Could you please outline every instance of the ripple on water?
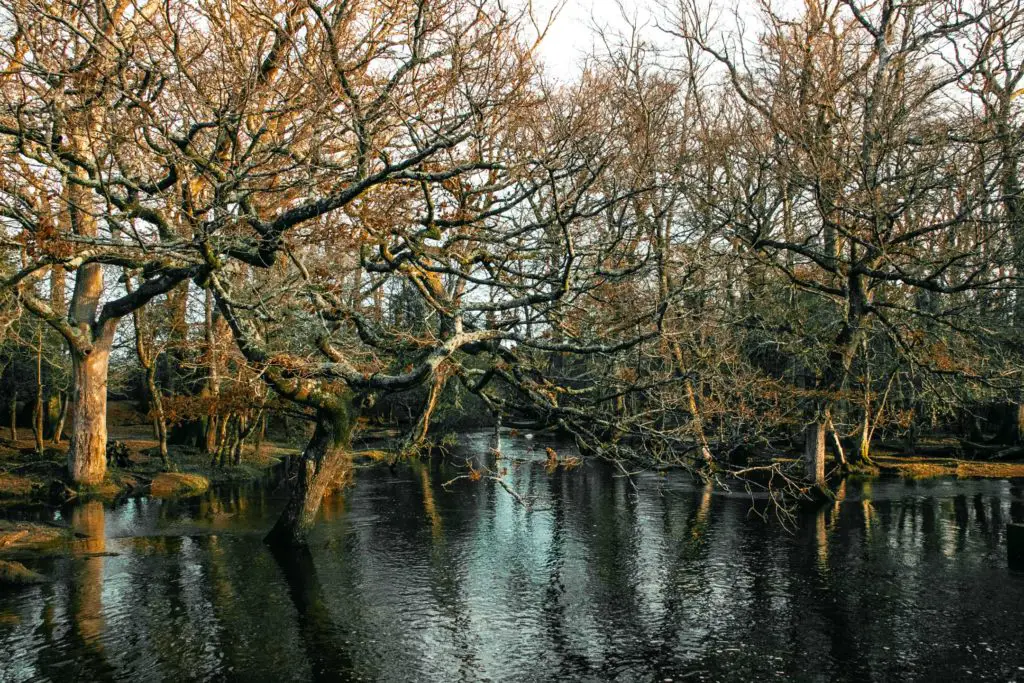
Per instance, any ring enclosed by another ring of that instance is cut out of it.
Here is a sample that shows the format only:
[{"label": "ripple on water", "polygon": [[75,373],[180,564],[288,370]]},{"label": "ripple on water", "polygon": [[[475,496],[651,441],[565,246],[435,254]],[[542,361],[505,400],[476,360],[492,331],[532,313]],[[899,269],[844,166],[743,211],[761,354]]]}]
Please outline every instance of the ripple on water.
[{"label": "ripple on water", "polygon": [[533,444],[505,438],[510,483],[535,506],[529,513],[496,485],[463,481],[442,488],[459,471],[432,463],[358,471],[356,486],[326,504],[309,556],[274,557],[260,541],[283,502],[257,489],[211,491],[190,501],[139,500],[60,511],[64,519],[88,532],[77,557],[40,560],[33,566],[54,579],[48,584],[0,593],[0,680],[354,679],[397,681],[443,680],[768,679],[1020,679],[1019,624],[1024,608],[1024,577],[1005,570],[1005,523],[1024,514],[1021,486],[999,481],[849,481],[838,504],[799,519],[791,531],[755,518],[746,495],[715,495],[679,476],[637,476],[636,488],[599,464],[548,475],[541,464],[542,434]]}]

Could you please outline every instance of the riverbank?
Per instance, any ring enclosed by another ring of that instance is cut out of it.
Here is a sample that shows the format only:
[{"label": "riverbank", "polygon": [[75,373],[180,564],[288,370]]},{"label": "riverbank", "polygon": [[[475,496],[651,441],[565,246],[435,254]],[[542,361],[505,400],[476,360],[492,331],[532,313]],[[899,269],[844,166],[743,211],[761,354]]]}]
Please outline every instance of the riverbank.
[{"label": "riverbank", "polygon": [[962,479],[1024,479],[1024,462],[1003,462],[968,460],[954,458],[917,456],[879,455],[872,459],[881,472],[895,473],[903,477],[919,479],[941,477],[954,477]]},{"label": "riverbank", "polygon": [[110,446],[125,450],[120,465],[110,464],[105,482],[97,487],[73,489],[67,485],[65,478],[68,443],[48,444],[41,454],[36,451],[34,441],[30,438],[13,441],[9,438],[0,438],[0,506],[31,501],[59,503],[75,497],[94,497],[105,499],[143,495],[169,496],[198,494],[213,484],[250,481],[258,478],[283,458],[298,452],[295,448],[267,442],[258,447],[245,446],[241,464],[220,467],[211,465],[211,456],[192,448],[170,447],[170,472],[160,459],[157,442],[126,429],[112,430]]},{"label": "riverbank", "polygon": [[66,504],[77,505],[97,501],[105,505],[129,498],[146,497],[171,499],[198,496],[214,485],[253,482],[265,477],[267,471],[298,450],[265,441],[260,447],[246,446],[240,464],[218,467],[211,465],[211,456],[192,448],[171,447],[170,452],[172,472],[161,462],[157,441],[145,437],[145,426],[129,425],[110,429],[112,438],[108,446],[121,451],[120,465],[110,464],[104,483],[97,487],[72,489],[65,480],[68,443],[48,444],[41,454],[37,452],[33,439],[0,438],[0,585],[25,585],[47,581],[45,576],[29,567],[45,557],[88,556],[90,551],[80,541],[84,536],[65,523],[53,521],[43,523],[19,519],[21,510],[53,509]]}]

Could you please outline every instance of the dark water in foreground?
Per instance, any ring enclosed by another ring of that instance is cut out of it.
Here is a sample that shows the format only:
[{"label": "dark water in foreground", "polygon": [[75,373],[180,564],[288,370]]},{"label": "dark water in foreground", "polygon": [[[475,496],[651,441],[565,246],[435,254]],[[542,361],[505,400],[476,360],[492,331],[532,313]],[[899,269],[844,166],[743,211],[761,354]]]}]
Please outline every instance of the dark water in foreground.
[{"label": "dark water in foreground", "polygon": [[[359,470],[356,487],[327,501],[309,557],[278,561],[260,541],[284,501],[268,485],[231,489],[184,501],[132,500],[109,508],[94,502],[59,513],[90,538],[78,542],[78,556],[37,562],[33,566],[55,578],[50,584],[22,589],[0,589],[0,681],[25,680],[463,680],[1024,680],[1024,576],[1006,569],[1005,523],[1024,520],[1023,485],[1002,481],[848,482],[842,503],[801,519],[794,533],[752,517],[750,499],[702,491],[682,478],[643,476],[631,483],[598,465],[548,476],[529,442],[505,440],[505,453],[516,459],[507,480],[536,505],[529,513],[493,483],[460,481],[447,492],[440,485],[457,472],[435,464]],[[467,451],[484,452],[486,437],[464,436]]]}]

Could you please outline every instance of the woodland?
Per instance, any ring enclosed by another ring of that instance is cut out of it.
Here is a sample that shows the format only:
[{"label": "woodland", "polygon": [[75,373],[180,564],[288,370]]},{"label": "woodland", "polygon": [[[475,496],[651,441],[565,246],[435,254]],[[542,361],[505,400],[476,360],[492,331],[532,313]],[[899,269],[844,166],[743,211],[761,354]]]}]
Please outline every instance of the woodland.
[{"label": "woodland", "polygon": [[[11,430],[7,453],[28,433],[36,456],[60,461],[62,491],[90,491],[132,462],[108,437],[108,407],[116,401],[137,405],[153,428],[150,457],[163,471],[182,469],[182,453],[198,453],[215,468],[236,468],[287,428],[303,437],[288,504],[269,537],[276,544],[302,545],[326,493],[349,479],[357,440],[377,430],[392,430],[380,459],[417,458],[441,451],[464,428],[549,430],[573,441],[582,457],[609,460],[624,471],[680,467],[713,484],[765,491],[782,506],[827,496],[842,476],[877,472],[879,454],[934,454],[1000,465],[1024,457],[1024,4],[1019,0],[759,0],[742,13],[698,0],[663,0],[652,23],[599,32],[577,79],[550,76],[537,53],[552,18],[529,5],[477,0],[0,0],[0,423]],[[501,472],[467,468],[466,477],[501,479]]]}]

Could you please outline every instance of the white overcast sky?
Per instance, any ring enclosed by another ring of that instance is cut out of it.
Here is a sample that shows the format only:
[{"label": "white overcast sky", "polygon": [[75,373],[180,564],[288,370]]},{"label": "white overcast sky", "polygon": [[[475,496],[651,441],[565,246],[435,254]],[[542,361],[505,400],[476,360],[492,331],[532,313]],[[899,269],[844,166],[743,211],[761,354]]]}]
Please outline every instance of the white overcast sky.
[{"label": "white overcast sky", "polygon": [[[614,31],[623,30],[631,23],[644,29],[645,38],[664,47],[672,44],[673,40],[665,36],[655,25],[657,19],[665,20],[665,5],[671,6],[673,0],[563,0],[521,0],[531,2],[537,18],[545,17],[560,1],[563,6],[541,46],[540,52],[549,74],[568,81],[578,75],[581,58],[590,51],[595,41],[594,26],[599,25]],[[751,0],[697,0],[697,4],[705,8],[708,14],[707,18],[713,26],[733,32],[737,27],[737,19],[745,26],[747,38],[756,35],[759,22],[757,4]],[[772,4],[775,9],[783,11],[796,11],[803,5],[802,0],[773,0]],[[627,22],[624,16],[628,16],[632,22]]]},{"label": "white overcast sky", "polygon": [[[578,74],[581,57],[590,51],[595,39],[593,29],[595,25],[621,29],[625,25],[622,12],[615,0],[566,0],[565,5],[557,17],[541,47],[541,54],[550,74],[562,79],[569,79]],[[649,4],[643,1],[623,0],[625,11],[639,18],[641,23],[650,16]],[[537,16],[543,16],[556,4],[551,0],[534,0]]]}]

